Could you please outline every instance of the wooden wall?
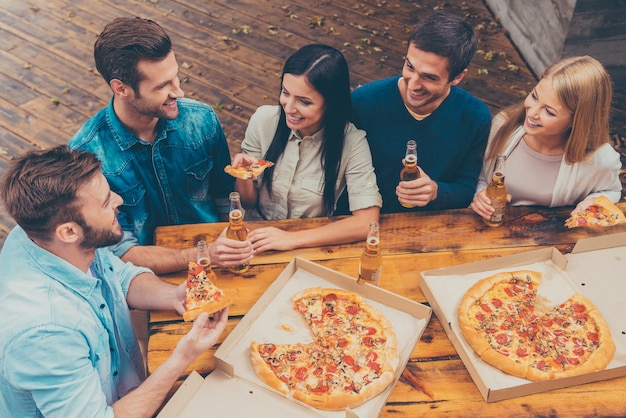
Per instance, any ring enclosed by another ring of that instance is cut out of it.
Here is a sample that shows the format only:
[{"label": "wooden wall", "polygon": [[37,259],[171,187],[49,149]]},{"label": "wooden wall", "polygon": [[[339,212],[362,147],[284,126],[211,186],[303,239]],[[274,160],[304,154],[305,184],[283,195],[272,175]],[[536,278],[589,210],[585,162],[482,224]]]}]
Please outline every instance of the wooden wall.
[{"label": "wooden wall", "polygon": [[527,1],[505,0],[484,0],[500,22],[535,74],[540,74],[543,69],[551,63],[563,57],[577,55],[592,55],[604,64],[611,74],[617,90],[626,88],[626,0],[535,0]]}]

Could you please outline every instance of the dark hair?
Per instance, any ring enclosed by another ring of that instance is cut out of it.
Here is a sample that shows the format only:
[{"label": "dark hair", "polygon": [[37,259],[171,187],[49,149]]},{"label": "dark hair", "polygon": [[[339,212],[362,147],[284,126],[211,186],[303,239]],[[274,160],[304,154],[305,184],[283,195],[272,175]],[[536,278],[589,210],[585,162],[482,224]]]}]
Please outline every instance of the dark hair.
[{"label": "dark hair", "polygon": [[430,15],[416,24],[409,36],[408,41],[418,49],[445,57],[449,62],[449,82],[457,77],[463,70],[467,68],[476,52],[478,45],[477,37],[472,27],[462,18],[456,15],[442,11],[438,11]]},{"label": "dark hair", "polygon": [[[324,209],[327,215],[333,214],[335,198],[335,186],[337,179],[343,150],[345,131],[352,109],[348,64],[341,52],[330,46],[319,44],[312,44],[302,47],[288,58],[284,66],[281,78],[281,92],[284,74],[305,75],[310,83],[324,98],[325,109],[322,121],[323,132],[321,158],[324,171],[324,188],[323,197]],[[278,126],[264,159],[271,161],[277,161],[284,151],[291,131],[287,125],[284,110],[280,105],[280,116]],[[263,182],[271,196],[273,167],[263,178]]]},{"label": "dark hair", "polygon": [[31,238],[47,241],[51,238],[57,226],[65,222],[82,222],[81,206],[76,195],[79,189],[92,179],[100,169],[101,164],[94,154],[84,151],[73,150],[66,145],[62,145],[46,150],[30,151],[13,162],[0,184],[0,194],[7,211]]},{"label": "dark hair", "polygon": [[113,79],[118,79],[129,86],[136,92],[142,76],[137,69],[137,63],[141,60],[157,61],[166,57],[171,52],[171,40],[165,31],[153,20],[138,18],[118,18],[107,24],[97,39],[94,46],[94,57],[97,69],[108,84]]}]

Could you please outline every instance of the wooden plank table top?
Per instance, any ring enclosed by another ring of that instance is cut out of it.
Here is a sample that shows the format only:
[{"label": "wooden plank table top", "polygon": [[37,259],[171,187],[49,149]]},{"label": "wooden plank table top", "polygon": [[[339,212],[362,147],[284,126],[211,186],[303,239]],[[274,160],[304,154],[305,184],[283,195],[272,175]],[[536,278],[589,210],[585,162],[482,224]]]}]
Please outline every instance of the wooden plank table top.
[{"label": "wooden plank table top", "polygon": [[[600,229],[579,228],[568,229],[563,226],[571,208],[552,209],[533,207],[508,208],[505,225],[499,228],[489,228],[469,209],[381,215],[380,224],[383,270],[380,286],[417,302],[429,304],[417,282],[421,271],[476,261],[546,247],[555,247],[564,253],[570,252],[577,240],[601,235],[626,232],[626,224]],[[460,416],[476,415],[487,416],[547,415],[554,416],[626,416],[626,377],[572,387],[491,403],[484,401],[437,318],[434,314],[423,335],[411,354],[408,364],[381,412],[380,417],[415,417],[433,413]],[[229,324],[221,339],[225,338],[290,261],[296,256],[307,259],[354,277],[358,271],[358,260],[364,244],[356,243],[258,254],[253,259],[249,271],[239,276],[226,269],[216,268],[217,282],[235,301],[229,312]],[[150,317],[150,336],[148,352],[148,368],[151,373],[170,355],[177,342],[192,327],[174,312],[152,311]],[[190,246],[201,239],[212,240],[222,232],[227,223],[215,223],[159,227],[156,232],[156,244],[175,248]],[[333,218],[313,218],[248,223],[249,228],[274,225],[287,230],[305,229],[332,222]],[[193,369],[205,376],[215,368],[213,348],[193,362],[170,392],[170,397]],[[185,271],[163,276],[168,281],[180,284],[186,277]],[[626,203],[619,203],[619,208],[626,211]]]}]

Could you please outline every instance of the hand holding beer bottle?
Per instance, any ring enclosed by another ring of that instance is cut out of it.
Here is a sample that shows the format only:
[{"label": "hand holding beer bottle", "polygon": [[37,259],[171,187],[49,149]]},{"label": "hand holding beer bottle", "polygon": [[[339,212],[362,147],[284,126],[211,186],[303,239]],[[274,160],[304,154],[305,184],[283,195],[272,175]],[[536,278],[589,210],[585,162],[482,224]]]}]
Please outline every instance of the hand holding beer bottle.
[{"label": "hand holding beer bottle", "polygon": [[507,198],[507,190],[504,182],[505,176],[505,167],[506,157],[503,155],[497,155],[492,175],[492,179],[485,191],[486,196],[490,199],[494,211],[489,219],[482,218],[487,226],[497,227],[502,225],[506,208]]},{"label": "hand holding beer bottle", "polygon": [[[418,166],[417,165],[417,157],[416,142],[413,140],[408,140],[406,147],[406,151],[404,161],[404,166],[400,173],[400,181],[408,181],[417,179],[420,175]],[[411,208],[414,206],[402,203],[402,207]]]},{"label": "hand holding beer bottle", "polygon": [[[240,196],[238,192],[230,192],[230,199],[229,225],[226,232],[226,237],[234,240],[245,241],[248,239],[248,229],[243,221],[244,213],[240,200]],[[245,273],[249,268],[249,263],[238,265],[230,268],[231,271],[237,273]]]},{"label": "hand holding beer bottle", "polygon": [[370,225],[365,248],[360,258],[358,283],[360,284],[369,283],[376,286],[379,284],[381,276],[382,256],[380,249],[379,223],[373,221]]}]

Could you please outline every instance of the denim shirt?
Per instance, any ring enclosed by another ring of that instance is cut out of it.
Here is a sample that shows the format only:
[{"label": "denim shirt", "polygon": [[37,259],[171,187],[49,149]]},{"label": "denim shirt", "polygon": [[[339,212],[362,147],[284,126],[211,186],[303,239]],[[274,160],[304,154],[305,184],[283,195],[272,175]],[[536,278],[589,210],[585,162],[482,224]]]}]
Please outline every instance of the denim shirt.
[{"label": "denim shirt", "polygon": [[132,326],[126,296],[131,280],[139,274],[150,270],[123,262],[106,248],[97,250],[91,269],[93,276],[85,273],[69,263],[33,243],[18,225],[9,233],[0,255],[0,370],[0,417],[114,417],[111,405],[138,383],[143,363]]},{"label": "denim shirt", "polygon": [[152,144],[142,140],[125,128],[116,115],[113,108],[113,100],[85,123],[69,142],[70,147],[93,152],[102,162],[102,170],[112,190],[124,199],[118,219],[125,232],[123,241],[110,249],[120,257],[134,245],[152,245],[154,241],[154,231],[157,226],[193,223],[216,222],[220,220],[219,215],[228,213],[228,194],[234,189],[234,178],[224,172],[224,167],[230,163],[230,154],[223,130],[216,114],[210,106],[190,99],[178,99],[179,116],[173,120],[159,120],[157,127],[157,136]]}]

